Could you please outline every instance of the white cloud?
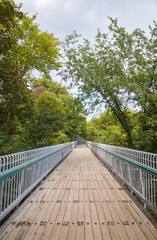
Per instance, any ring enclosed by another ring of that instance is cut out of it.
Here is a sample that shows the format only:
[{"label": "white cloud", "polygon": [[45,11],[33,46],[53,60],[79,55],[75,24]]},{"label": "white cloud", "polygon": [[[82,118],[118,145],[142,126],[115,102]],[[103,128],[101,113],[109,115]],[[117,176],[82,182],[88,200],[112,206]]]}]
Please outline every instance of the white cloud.
[{"label": "white cloud", "polygon": [[46,4],[51,2],[51,0],[35,0],[35,2],[34,2],[36,7],[38,8],[42,8],[46,6],[48,5]]},{"label": "white cloud", "polygon": [[[34,0],[35,6],[38,9],[42,12],[45,11],[47,11],[47,14],[52,17],[54,15],[56,15],[56,13],[59,13],[65,16],[69,16],[72,15],[72,16],[76,13],[78,13],[83,6],[83,0],[78,1],[70,0]],[[51,11],[51,15],[50,13]]]},{"label": "white cloud", "polygon": [[64,6],[63,4],[64,8],[63,9],[66,16],[69,15],[74,15],[76,13],[80,12],[81,8],[82,10],[83,4],[83,0],[78,1],[70,0],[66,0],[62,2],[64,2]]},{"label": "white cloud", "polygon": [[[38,12],[37,22],[38,22],[42,30],[47,30],[50,32],[54,32],[56,36],[61,37],[62,41],[66,34],[70,34],[75,29],[80,33],[82,33],[85,37],[89,37],[91,40],[95,35],[98,28],[106,31],[109,20],[107,20],[107,16],[118,17],[119,24],[125,27],[129,32],[139,27],[144,30],[148,32],[148,25],[152,23],[152,21],[156,19],[157,7],[157,0],[111,0],[49,0],[21,0],[23,3],[23,9],[31,13],[35,13]],[[20,0],[15,0],[16,2],[20,2]]]}]

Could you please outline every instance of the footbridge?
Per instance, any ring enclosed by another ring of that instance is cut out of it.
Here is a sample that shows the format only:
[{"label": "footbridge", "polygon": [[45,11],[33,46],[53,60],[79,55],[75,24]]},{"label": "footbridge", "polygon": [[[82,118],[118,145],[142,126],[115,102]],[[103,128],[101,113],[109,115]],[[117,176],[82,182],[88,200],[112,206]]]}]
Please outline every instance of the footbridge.
[{"label": "footbridge", "polygon": [[[0,240],[19,240],[68,240],[122,240],[153,240],[157,239],[157,230],[154,223],[144,213],[148,208],[156,214],[157,210],[156,206],[157,194],[157,155],[149,153],[101,144],[86,141],[82,139],[84,144],[78,144],[74,142],[8,155],[0,157],[0,218],[1,222],[0,233]],[[140,209],[134,201],[133,194],[141,201],[144,207]]]}]

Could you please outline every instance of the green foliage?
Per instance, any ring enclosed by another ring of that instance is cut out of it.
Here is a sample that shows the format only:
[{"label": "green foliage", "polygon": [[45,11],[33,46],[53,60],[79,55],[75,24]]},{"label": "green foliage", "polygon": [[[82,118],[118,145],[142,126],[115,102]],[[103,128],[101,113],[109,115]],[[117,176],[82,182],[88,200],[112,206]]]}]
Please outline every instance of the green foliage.
[{"label": "green foliage", "polygon": [[67,88],[56,82],[52,81],[52,79],[44,77],[43,78],[37,79],[36,78],[32,79],[31,84],[32,89],[37,89],[37,88],[42,86],[46,88],[44,89],[46,89],[56,94],[57,95],[63,94],[68,95],[69,95],[68,90],[67,92]]},{"label": "green foliage", "polygon": [[[61,65],[59,61],[59,50],[58,46],[60,45],[58,38],[55,38],[53,34],[48,34],[50,33],[40,31],[39,27],[34,22],[36,16],[30,17],[20,11],[20,7],[17,7],[13,1],[2,1],[0,5],[2,8],[2,14],[0,26],[1,26],[2,40],[2,45],[4,45],[4,40],[7,34],[8,41],[5,42],[4,50],[1,51],[0,62],[0,90],[1,102],[3,106],[7,109],[8,113],[7,122],[8,120],[8,130],[9,134],[15,134],[15,116],[21,117],[21,112],[19,109],[29,109],[28,102],[31,102],[31,97],[29,87],[29,81],[28,76],[32,70],[37,70],[48,77],[51,70],[58,69]],[[6,24],[4,20],[8,19],[8,24]]]},{"label": "green foliage", "polygon": [[[86,132],[86,119],[84,116],[85,112],[83,106],[79,101],[69,94],[66,88],[55,82],[49,79],[43,78],[38,80],[36,79],[33,83],[33,87],[37,87],[32,94],[36,96],[36,112],[37,114],[34,121],[35,125],[31,124],[31,130],[30,135],[35,137],[39,145],[40,143],[40,139],[46,138],[48,142],[47,141],[47,145],[61,143],[61,141],[65,142],[67,140],[71,141],[75,140],[76,136],[79,135],[85,136]],[[35,130],[35,135],[31,133]],[[44,134],[47,133],[46,137]],[[41,137],[39,137],[39,132],[40,134]]]},{"label": "green foliage", "polygon": [[53,145],[58,144],[70,142],[70,140],[66,134],[60,131],[58,132],[55,134],[54,133],[54,137],[49,140],[51,140],[51,144]]},{"label": "green foliage", "polygon": [[[74,33],[66,37],[64,46],[65,54],[65,60],[61,74],[64,80],[72,79],[71,87],[78,86],[80,93],[79,99],[70,95],[65,87],[52,80],[50,76],[51,70],[57,70],[61,67],[60,56],[60,41],[52,33],[42,32],[34,21],[36,17],[35,15],[31,17],[21,11],[21,6],[17,6],[13,0],[0,0],[0,7],[1,11],[0,18],[0,108],[1,117],[0,122],[0,155],[11,153],[44,146],[72,141],[79,135],[86,138],[86,131],[88,140],[93,141],[120,146],[131,147],[145,151],[156,152],[157,140],[157,44],[157,24],[154,20],[154,26],[150,28],[150,38],[146,37],[143,31],[136,29],[130,34],[126,32],[125,28],[118,26],[118,20],[110,18],[109,33],[104,33],[98,32],[95,38],[95,43],[93,46],[86,38],[81,45],[79,41],[80,36]],[[101,114],[99,118],[93,119],[86,124],[86,113],[81,100],[87,101],[92,109],[103,102],[107,110]],[[41,75],[40,79],[33,78],[32,73],[33,69],[39,71]],[[130,104],[138,107],[138,111],[134,112],[129,109]]]},{"label": "green foliage", "polygon": [[32,18],[28,17],[25,13],[25,16],[24,14],[22,20],[18,21],[18,29],[17,33],[18,43],[18,51],[16,52],[20,65],[24,67],[26,71],[34,70],[35,69],[39,71],[45,75],[45,76],[49,76],[50,71],[56,69],[58,69],[61,65],[59,61],[59,47],[60,43],[58,38],[54,37],[54,35],[50,33],[40,31],[39,26],[33,22],[35,20],[36,16],[30,17]]},{"label": "green foliage", "polygon": [[147,102],[146,111],[143,111],[139,113],[139,123],[140,129],[138,139],[139,148],[146,151],[151,152],[157,153],[157,94],[155,93],[156,94],[149,95],[148,98]]},{"label": "green foliage", "polygon": [[86,132],[86,119],[84,115],[85,114],[83,106],[78,99],[73,98],[71,95],[60,95],[61,100],[62,98],[64,113],[64,117],[63,115],[64,121],[63,128],[64,133],[68,135],[70,138],[71,139],[75,139],[77,135],[84,137]]},{"label": "green foliage", "polygon": [[[7,122],[6,125],[3,121],[2,127],[0,131],[1,137],[0,146],[1,144],[1,154],[5,154],[13,152],[21,151],[34,148],[63,143],[75,140],[77,135],[85,137],[86,133],[86,119],[84,115],[84,111],[83,106],[78,100],[72,97],[65,88],[49,79],[44,78],[44,79],[35,80],[37,88],[32,90],[31,94],[32,98],[31,107],[32,108],[30,117],[23,119],[17,116],[15,118],[15,133],[10,135],[7,134]],[[43,81],[49,83],[49,87],[44,84],[43,85]],[[34,87],[34,81],[33,84]]]},{"label": "green foliage", "polygon": [[[149,106],[150,116],[144,113],[139,111],[135,112],[128,110],[128,119],[132,128],[132,132],[133,142],[135,149],[155,153],[157,153],[156,142],[157,144],[157,110],[156,112],[157,107],[156,94],[151,99],[151,105]],[[128,144],[127,137],[126,133],[115,116],[111,110],[106,110],[101,114],[99,118],[92,119],[91,121],[87,123],[87,139],[90,141],[98,142],[107,144],[112,145],[124,147],[129,147]]]},{"label": "green foliage", "polygon": [[[75,140],[77,134],[85,134],[85,129],[86,121],[84,114],[83,106],[69,94],[66,88],[51,80],[50,74],[51,70],[57,70],[61,67],[60,58],[60,42],[58,38],[54,37],[54,33],[42,32],[34,21],[36,16],[29,17],[20,10],[21,6],[18,7],[12,0],[2,0],[0,3],[1,12],[0,17],[0,31],[1,35],[0,42],[2,49],[0,49],[0,110],[1,114],[0,123],[0,155],[21,151],[38,147],[43,147],[49,145],[61,143]],[[32,77],[32,70],[38,70],[41,74],[42,78],[36,79]]]},{"label": "green foliage", "polygon": [[142,30],[136,29],[130,34],[122,27],[118,26],[118,20],[110,18],[109,33],[101,33],[99,29],[95,39],[95,44],[93,45],[86,39],[81,40],[84,43],[80,43],[80,36],[74,31],[71,35],[67,36],[65,40],[64,49],[66,57],[64,68],[61,73],[63,80],[72,79],[71,86],[78,86],[82,95],[82,100],[87,100],[95,107],[102,102],[106,104],[106,108],[111,109],[127,136],[127,145],[133,148],[134,147],[133,132],[132,134],[133,128],[128,115],[128,110],[129,105],[139,106],[141,112],[145,112],[148,116],[147,107],[149,103],[149,95],[156,93],[157,83],[157,23],[154,21],[154,27],[150,27],[151,38],[147,38]]},{"label": "green foliage", "polygon": [[128,147],[127,142],[127,136],[126,134],[111,110],[107,110],[101,114],[99,118],[92,119],[90,122],[87,123],[87,139],[91,141],[108,144],[111,145],[119,146]]},{"label": "green foliage", "polygon": [[45,91],[37,98],[34,107],[34,114],[30,122],[29,123],[29,134],[32,142],[35,146],[36,147],[40,147],[44,145],[46,146],[49,145],[49,142],[53,132],[58,132],[63,123],[62,120],[63,109],[62,111],[62,104],[59,98],[57,98],[55,94]]},{"label": "green foliage", "polygon": [[9,51],[10,47],[12,47],[15,41],[14,37],[13,30],[16,24],[16,22],[15,18],[17,17],[20,19],[22,18],[23,14],[20,10],[20,7],[17,7],[13,1],[1,0],[0,3],[0,42],[0,54],[5,54]]}]

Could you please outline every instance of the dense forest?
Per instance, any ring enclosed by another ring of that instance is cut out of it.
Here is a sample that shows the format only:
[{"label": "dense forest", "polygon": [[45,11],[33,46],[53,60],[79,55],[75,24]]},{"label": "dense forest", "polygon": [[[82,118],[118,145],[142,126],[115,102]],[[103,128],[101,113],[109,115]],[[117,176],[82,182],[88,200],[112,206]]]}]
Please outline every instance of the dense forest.
[{"label": "dense forest", "polygon": [[[20,7],[17,7],[13,1],[0,1],[0,7],[1,11],[0,18],[1,33],[0,44],[1,45],[0,52],[0,110],[1,114],[0,121],[0,155],[6,154],[19,151],[67,142],[75,140],[78,134],[85,137],[86,127],[86,119],[84,116],[84,109],[82,104],[68,92],[66,88],[58,83],[52,80],[50,74],[52,70],[57,70],[61,67],[60,56],[60,40],[50,33],[40,31],[39,26],[34,21],[37,16],[30,17],[22,12]],[[42,76],[38,79],[33,77],[32,71],[37,70]]]},{"label": "dense forest", "polygon": [[[157,32],[157,24],[154,20],[153,27],[149,27],[150,31],[150,37],[146,37],[145,33],[141,29],[136,29],[131,33],[126,32],[125,28],[118,26],[118,20],[110,18],[111,23],[108,28],[108,33],[101,33],[99,29],[95,39],[95,43],[91,44],[88,39],[80,39],[81,36],[77,35],[75,31],[70,35],[65,38],[64,44],[53,34],[45,31],[41,31],[39,27],[35,22],[36,16],[30,17],[21,11],[21,6],[17,6],[13,0],[2,0],[0,3],[0,45],[0,155],[56,144],[72,141],[79,135],[88,140],[120,146],[133,148],[151,152],[157,152]],[[94,109],[99,107],[101,103],[105,104],[105,110],[98,118],[94,118],[87,123],[86,119],[85,103],[91,112]],[[77,98],[70,94],[64,84],[66,80],[71,81],[70,86],[72,87],[77,86],[79,93]],[[54,81],[51,76],[52,71],[59,72],[63,84]],[[34,71],[40,72],[40,78],[34,77]],[[64,48],[64,54],[61,54],[61,49]]]}]

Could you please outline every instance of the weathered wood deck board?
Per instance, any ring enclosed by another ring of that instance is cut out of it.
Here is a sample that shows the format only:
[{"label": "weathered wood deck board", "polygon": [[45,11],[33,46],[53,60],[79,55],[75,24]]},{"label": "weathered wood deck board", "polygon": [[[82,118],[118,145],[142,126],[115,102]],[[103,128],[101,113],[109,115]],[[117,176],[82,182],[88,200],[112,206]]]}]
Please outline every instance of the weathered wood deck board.
[{"label": "weathered wood deck board", "polygon": [[135,204],[126,193],[105,168],[102,164],[85,145],[78,145],[73,151],[53,172],[43,184],[28,203],[10,225],[5,230],[0,237],[1,240],[67,240],[109,240],[113,239],[126,240],[128,239],[133,240],[155,240],[157,236],[157,230]]}]

